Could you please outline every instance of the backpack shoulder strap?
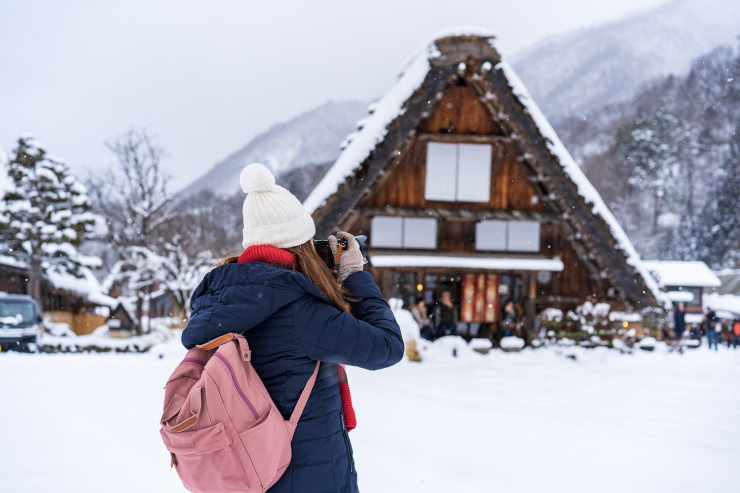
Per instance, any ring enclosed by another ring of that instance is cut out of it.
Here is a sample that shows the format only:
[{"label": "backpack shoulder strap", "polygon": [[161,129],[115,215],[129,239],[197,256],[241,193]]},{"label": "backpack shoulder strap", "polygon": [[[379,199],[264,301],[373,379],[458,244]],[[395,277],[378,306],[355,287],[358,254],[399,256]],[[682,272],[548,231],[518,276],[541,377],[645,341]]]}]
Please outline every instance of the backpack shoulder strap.
[{"label": "backpack shoulder strap", "polygon": [[297,426],[298,422],[304,409],[314,385],[319,370],[320,362],[317,363],[313,373],[309,379],[300,396],[289,421]]}]

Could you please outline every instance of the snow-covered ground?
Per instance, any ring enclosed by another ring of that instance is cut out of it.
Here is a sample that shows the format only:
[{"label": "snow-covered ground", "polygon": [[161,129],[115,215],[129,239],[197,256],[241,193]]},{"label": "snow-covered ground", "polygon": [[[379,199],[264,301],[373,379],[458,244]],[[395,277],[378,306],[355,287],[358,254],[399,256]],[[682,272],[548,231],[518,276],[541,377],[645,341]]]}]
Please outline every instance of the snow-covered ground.
[{"label": "snow-covered ground", "polygon": [[[374,373],[350,367],[349,374],[359,425],[351,434],[362,492],[656,492],[739,491],[737,468],[740,449],[740,352],[721,347],[717,353],[704,346],[681,355],[667,352],[660,342],[653,353],[638,351],[630,356],[608,349],[548,348],[512,353],[494,351],[485,356],[472,353],[461,340],[446,339],[422,349],[424,363],[403,362],[389,369]],[[164,382],[184,352],[174,342],[145,354],[0,354],[0,373],[3,377],[0,411],[0,492],[162,492],[183,490],[158,435]],[[458,358],[451,358],[451,347],[457,347]]]}]

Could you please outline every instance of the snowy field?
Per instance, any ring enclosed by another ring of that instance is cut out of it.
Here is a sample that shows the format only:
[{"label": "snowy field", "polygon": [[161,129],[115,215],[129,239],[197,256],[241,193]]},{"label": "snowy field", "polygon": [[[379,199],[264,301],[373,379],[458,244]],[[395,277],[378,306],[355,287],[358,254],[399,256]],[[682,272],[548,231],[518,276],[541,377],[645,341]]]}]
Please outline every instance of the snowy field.
[{"label": "snowy field", "polygon": [[[740,351],[696,349],[681,356],[659,346],[654,353],[623,355],[614,350],[556,349],[477,355],[460,346],[457,359],[450,357],[449,339],[427,349],[423,364],[403,362],[390,369],[374,373],[350,367],[349,374],[359,425],[351,434],[361,491],[368,492],[721,492],[740,491]],[[172,343],[147,354],[77,354],[36,355],[0,353],[0,374],[4,375],[0,411],[0,492],[183,492],[158,433],[164,382],[184,352]]]}]

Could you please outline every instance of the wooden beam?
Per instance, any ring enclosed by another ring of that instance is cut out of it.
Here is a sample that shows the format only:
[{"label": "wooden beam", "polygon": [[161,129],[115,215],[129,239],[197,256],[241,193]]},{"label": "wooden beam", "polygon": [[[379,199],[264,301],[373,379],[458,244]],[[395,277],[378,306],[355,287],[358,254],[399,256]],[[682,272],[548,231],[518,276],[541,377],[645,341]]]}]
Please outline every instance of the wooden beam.
[{"label": "wooden beam", "polygon": [[434,141],[446,143],[470,143],[493,144],[500,142],[507,142],[512,140],[509,136],[499,135],[485,135],[463,134],[445,134],[421,133],[417,137],[423,141]]},{"label": "wooden beam", "polygon": [[558,222],[559,218],[557,214],[532,211],[511,211],[485,210],[481,211],[462,209],[431,208],[419,209],[401,208],[388,206],[380,208],[366,208],[362,209],[362,213],[371,216],[418,217],[441,218],[452,220],[528,220],[542,222]]}]

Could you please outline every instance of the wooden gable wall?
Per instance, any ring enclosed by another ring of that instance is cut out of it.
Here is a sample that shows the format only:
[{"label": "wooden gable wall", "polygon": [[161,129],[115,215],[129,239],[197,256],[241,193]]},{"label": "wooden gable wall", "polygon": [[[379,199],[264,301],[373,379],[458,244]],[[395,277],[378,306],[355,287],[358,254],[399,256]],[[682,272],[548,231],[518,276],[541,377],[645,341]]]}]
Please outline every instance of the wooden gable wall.
[{"label": "wooden gable wall", "polygon": [[[481,219],[510,219],[514,217],[540,221],[541,257],[561,257],[565,267],[564,271],[553,276],[553,284],[544,287],[540,295],[579,299],[599,293],[566,237],[566,229],[559,221],[559,215],[546,207],[529,180],[527,171],[519,158],[515,143],[511,141],[481,102],[473,89],[462,84],[448,88],[432,113],[424,120],[414,139],[394,162],[376,186],[356,208],[359,213],[352,216],[345,229],[369,235],[372,215],[438,217],[438,252],[462,255],[492,255],[475,250],[475,223]],[[492,162],[490,200],[486,203],[435,201],[425,200],[424,195],[427,145],[428,141],[463,143],[486,143],[492,145]],[[497,256],[518,256],[507,252],[497,252]]]},{"label": "wooden gable wall", "polygon": [[[365,207],[380,208],[387,206],[425,210],[458,208],[463,207],[467,210],[485,210],[546,212],[541,204],[532,200],[536,193],[530,184],[512,145],[486,109],[479,101],[474,91],[466,86],[453,86],[447,90],[436,110],[424,123],[423,127],[406,153],[393,165],[391,170],[366,202]],[[492,174],[490,199],[488,203],[461,203],[442,201],[428,201],[424,199],[424,190],[426,163],[426,144],[431,140],[436,142],[477,143],[487,143],[492,145]]]}]

